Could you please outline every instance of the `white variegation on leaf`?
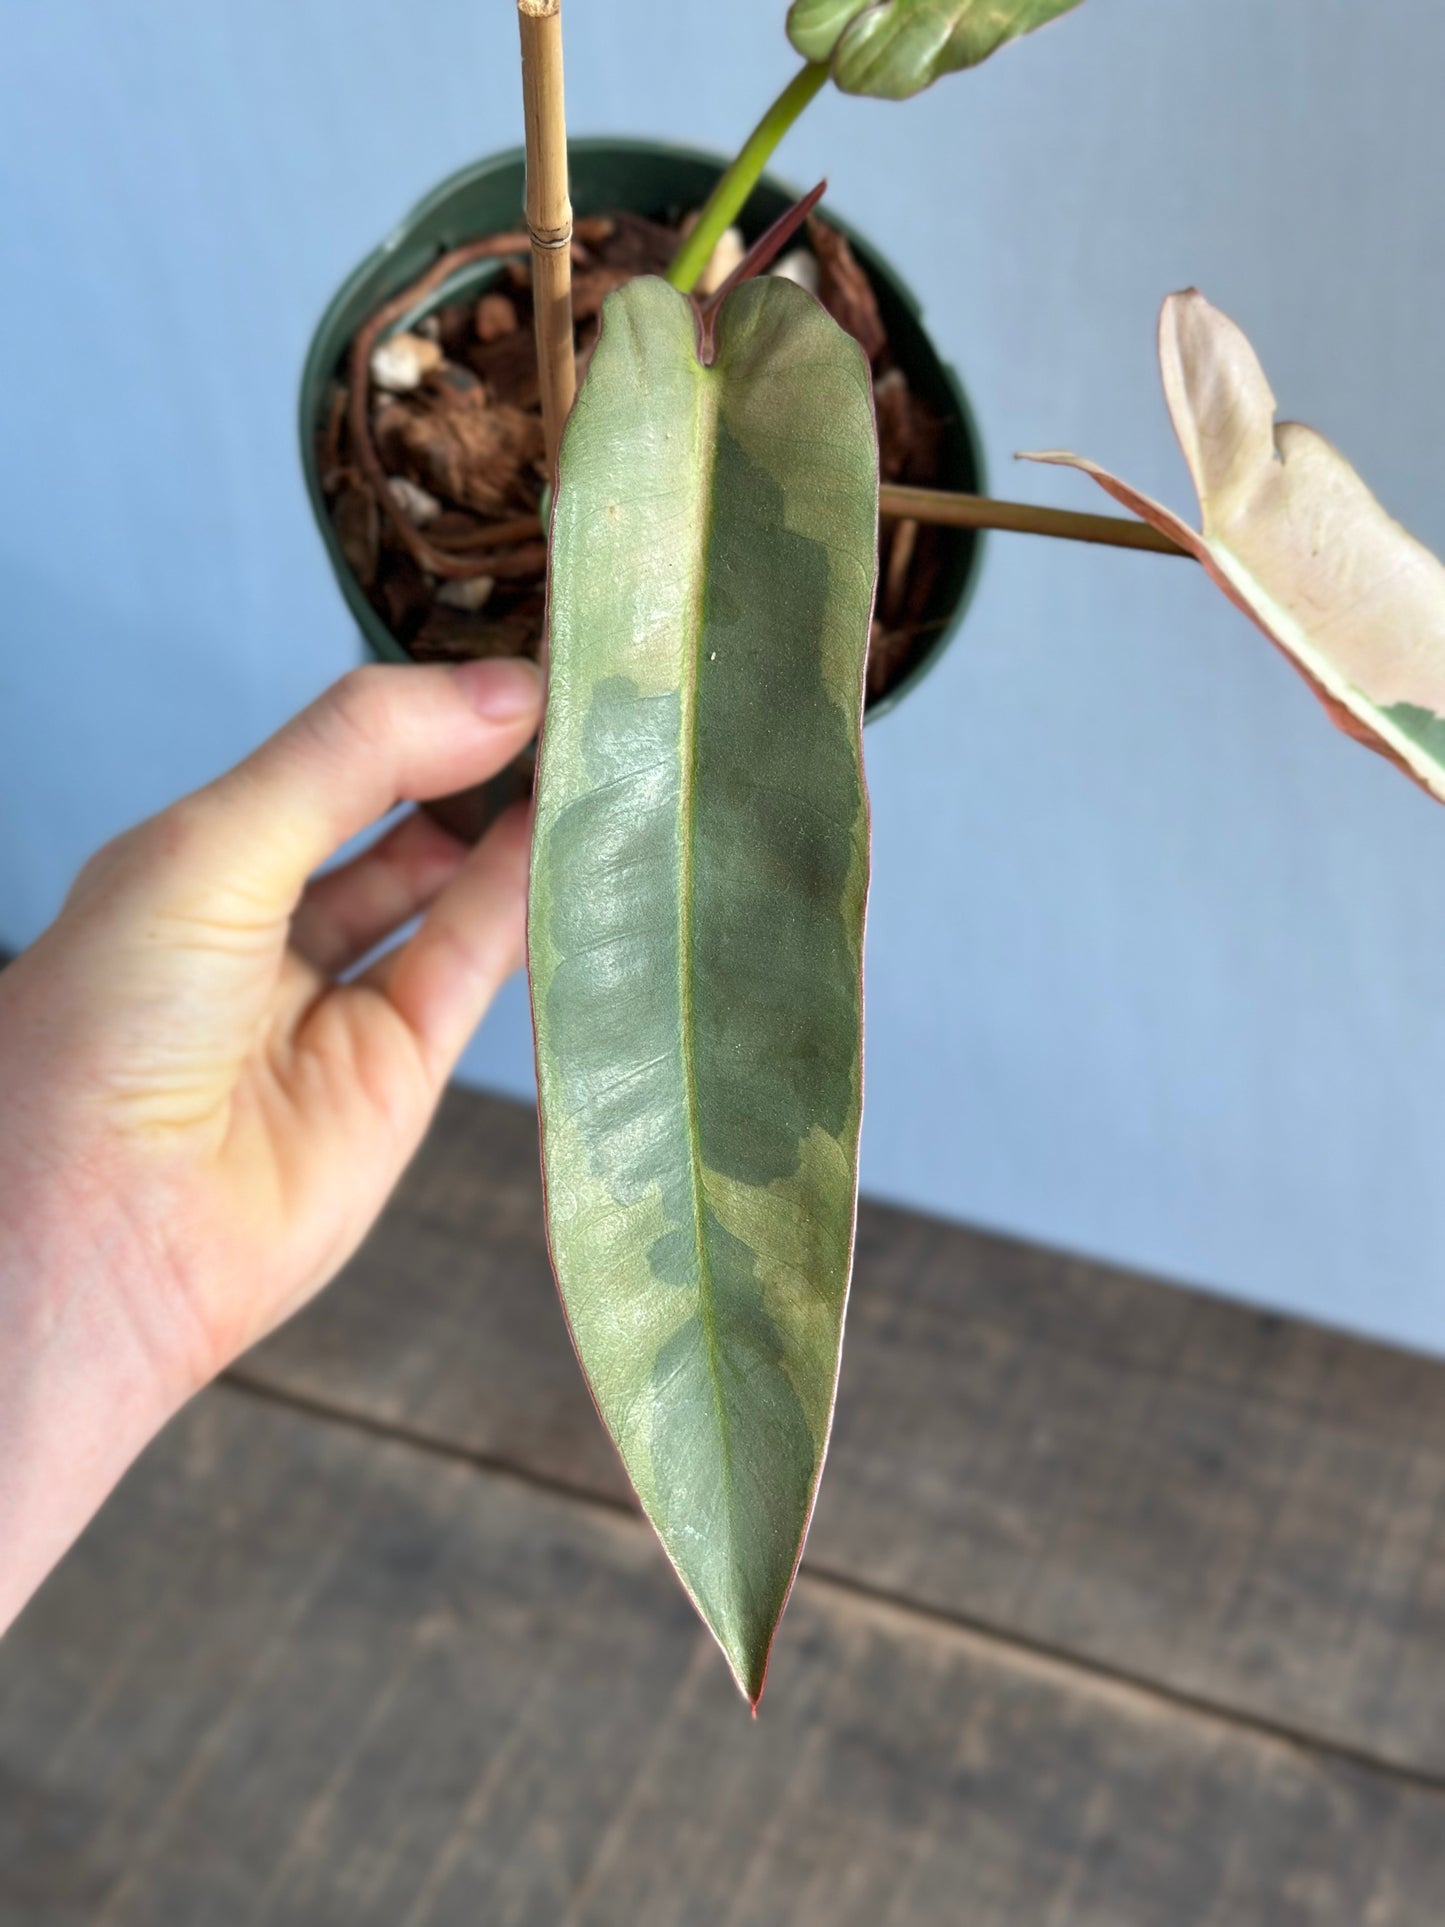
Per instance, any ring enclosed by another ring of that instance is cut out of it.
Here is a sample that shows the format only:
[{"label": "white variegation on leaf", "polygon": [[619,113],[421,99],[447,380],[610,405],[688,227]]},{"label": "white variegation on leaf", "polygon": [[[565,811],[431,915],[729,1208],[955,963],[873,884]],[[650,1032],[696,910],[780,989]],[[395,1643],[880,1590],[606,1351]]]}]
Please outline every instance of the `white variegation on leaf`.
[{"label": "white variegation on leaf", "polygon": [[1309,681],[1339,728],[1389,757],[1438,799],[1445,800],[1445,566],[1383,510],[1348,462],[1314,430],[1296,423],[1276,423],[1276,403],[1257,357],[1241,330],[1194,289],[1168,298],[1160,322],[1160,358],[1167,404],[1199,496],[1202,528],[1197,533],[1167,509],[1076,454],[1034,453],[1024,459],[1074,466],[1088,474],[1120,502],[1187,548]]}]

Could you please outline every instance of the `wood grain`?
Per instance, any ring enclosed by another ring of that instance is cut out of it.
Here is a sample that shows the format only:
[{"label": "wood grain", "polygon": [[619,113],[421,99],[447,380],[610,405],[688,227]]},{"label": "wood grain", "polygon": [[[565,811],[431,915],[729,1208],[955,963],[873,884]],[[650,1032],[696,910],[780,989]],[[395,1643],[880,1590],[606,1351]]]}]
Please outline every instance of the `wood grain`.
[{"label": "wood grain", "polygon": [[[1238,1713],[1427,1773],[1445,1773],[1445,1371],[1432,1362],[908,1213],[865,1206],[831,1459],[809,1545],[809,1565]],[[499,1100],[457,1090],[374,1239],[327,1296],[243,1366],[247,1379],[416,1432],[617,1502],[628,1492],[572,1359],[545,1259],[532,1113]]]},{"label": "wood grain", "polygon": [[1445,1890],[1445,1806],[1439,1793],[1222,1722],[805,1577],[796,1596],[760,1720],[751,1722],[640,1521],[221,1388],[200,1399],[147,1456],[0,1650],[0,1927],[473,1927],[473,1923],[572,1923],[1006,1927],[1427,1927]]}]

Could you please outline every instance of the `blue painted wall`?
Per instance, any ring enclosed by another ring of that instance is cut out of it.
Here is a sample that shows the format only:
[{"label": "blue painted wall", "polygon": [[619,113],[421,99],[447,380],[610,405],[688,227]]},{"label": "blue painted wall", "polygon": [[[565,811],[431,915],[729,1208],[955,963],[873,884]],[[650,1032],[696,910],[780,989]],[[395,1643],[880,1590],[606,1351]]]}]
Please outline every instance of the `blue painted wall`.
[{"label": "blue painted wall", "polygon": [[[869,735],[878,852],[869,951],[866,1183],[874,1191],[1445,1351],[1445,1203],[1434,1092],[1445,1088],[1445,814],[1327,727],[1285,668],[1186,565],[997,537],[967,634],[921,697]],[[424,188],[466,159],[519,137],[510,0],[123,0],[9,0],[0,68],[0,820],[0,939],[26,940],[56,908],[70,873],[94,843],[236,757],[353,660],[354,644],[309,522],[293,455],[293,389],[311,324],[338,280]],[[1184,506],[1188,490],[1158,401],[1151,332],[1162,293],[1195,280],[1253,334],[1285,405],[1341,442],[1397,515],[1445,550],[1445,384],[1440,379],[1445,274],[1437,186],[1445,171],[1445,8],[1428,1],[1321,0],[1094,0],[1032,43],[904,108],[824,97],[782,156],[795,179],[830,173],[833,204],[875,235],[912,279],[972,392],[1000,489],[1096,506],[1073,478],[1012,469],[1013,447],[1072,444]],[[732,144],[790,70],[778,0],[729,0],[725,45],[712,46],[704,0],[571,0],[568,74],[572,126]],[[531,1081],[523,999],[512,991],[469,1056],[469,1076],[516,1091]]]}]

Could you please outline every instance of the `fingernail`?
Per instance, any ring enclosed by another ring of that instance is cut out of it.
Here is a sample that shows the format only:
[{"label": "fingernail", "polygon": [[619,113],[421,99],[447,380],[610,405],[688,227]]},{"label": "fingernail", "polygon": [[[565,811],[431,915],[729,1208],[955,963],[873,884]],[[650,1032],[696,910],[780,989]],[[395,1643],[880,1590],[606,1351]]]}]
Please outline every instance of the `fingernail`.
[{"label": "fingernail", "polygon": [[541,675],[536,664],[524,658],[500,658],[468,662],[458,666],[454,673],[473,707],[486,719],[495,722],[510,721],[538,710],[541,698]]}]

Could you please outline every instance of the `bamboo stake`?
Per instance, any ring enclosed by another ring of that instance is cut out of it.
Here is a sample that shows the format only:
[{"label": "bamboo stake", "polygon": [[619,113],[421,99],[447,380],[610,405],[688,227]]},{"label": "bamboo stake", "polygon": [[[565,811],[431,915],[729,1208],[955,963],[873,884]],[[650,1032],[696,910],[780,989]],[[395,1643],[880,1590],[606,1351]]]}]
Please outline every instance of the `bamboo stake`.
[{"label": "bamboo stake", "polygon": [[569,195],[564,104],[560,0],[518,0],[522,64],[526,156],[526,220],[531,240],[536,338],[548,470],[554,477],[562,428],[575,398],[576,382],[571,289],[572,212]]},{"label": "bamboo stake", "polygon": [[1042,535],[1180,556],[1189,552],[1149,525],[1125,518],[1060,510],[936,490],[885,484],[880,489],[880,516],[960,528],[994,529]]}]

